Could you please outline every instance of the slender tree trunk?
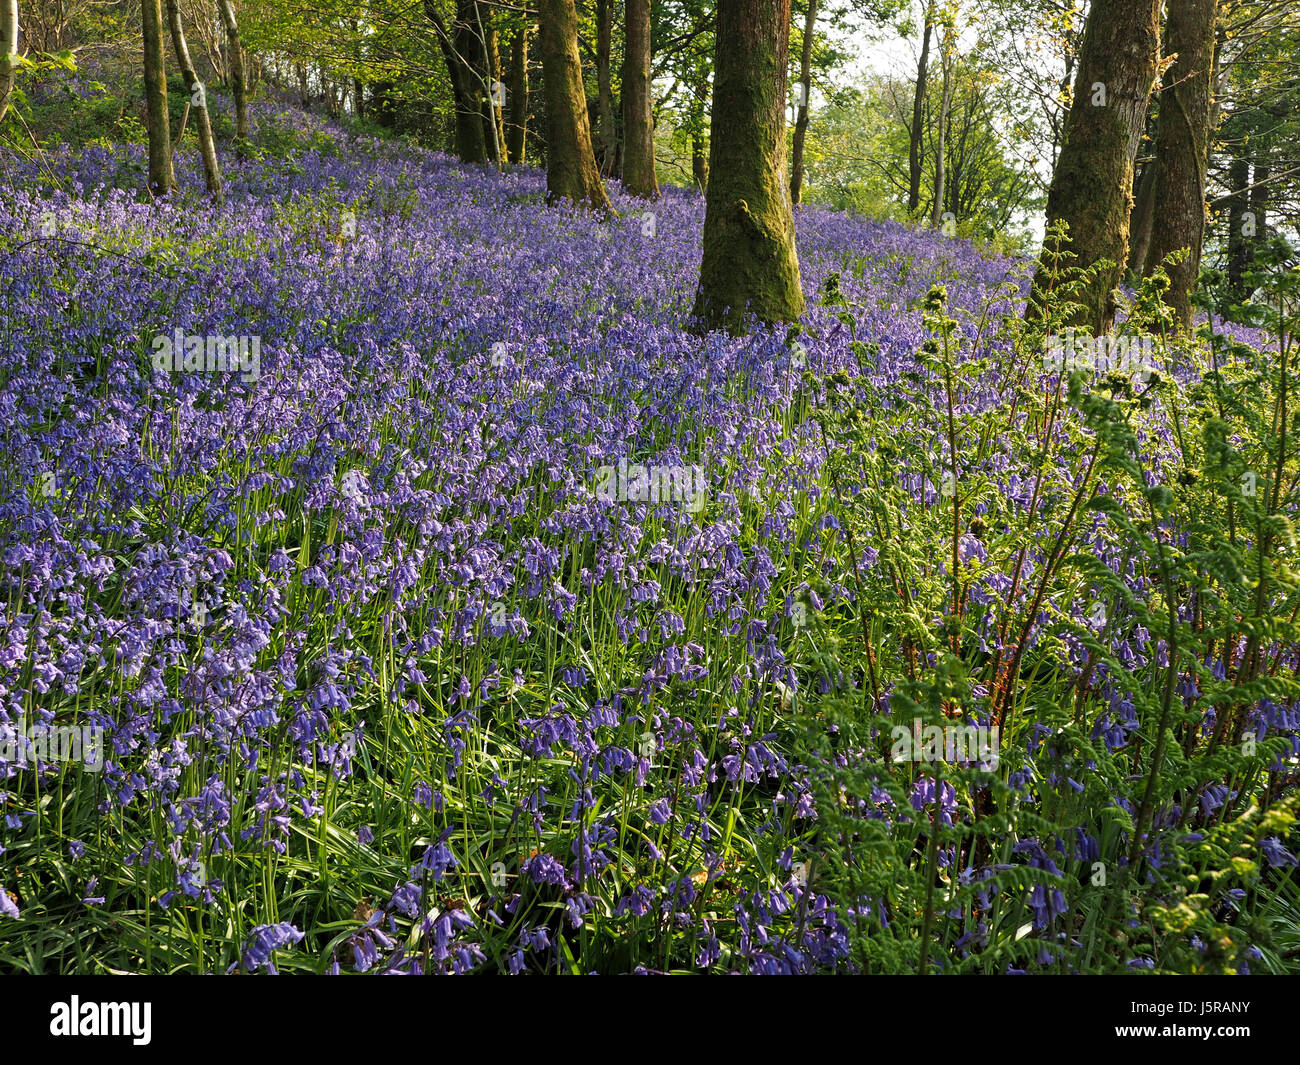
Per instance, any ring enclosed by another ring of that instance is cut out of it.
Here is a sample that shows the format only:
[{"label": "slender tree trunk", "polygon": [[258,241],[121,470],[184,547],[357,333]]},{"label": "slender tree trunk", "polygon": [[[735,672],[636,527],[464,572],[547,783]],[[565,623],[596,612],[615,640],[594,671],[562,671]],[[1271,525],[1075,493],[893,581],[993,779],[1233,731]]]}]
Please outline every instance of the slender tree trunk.
[{"label": "slender tree trunk", "polygon": [[479,4],[474,0],[458,0],[454,27],[453,42],[461,69],[461,85],[465,95],[463,100],[467,154],[461,156],[467,162],[485,162],[492,159],[491,112],[492,104],[489,93],[487,61],[483,38],[479,25]]},{"label": "slender tree trunk", "polygon": [[921,152],[924,116],[924,103],[927,85],[927,74],[929,53],[934,21],[934,0],[927,0],[925,7],[923,36],[914,95],[912,119],[909,141],[909,180],[908,211],[910,216],[918,210],[922,175],[922,163]]},{"label": "slender tree trunk", "polygon": [[1166,77],[1157,134],[1154,202],[1155,213],[1145,271],[1151,274],[1169,254],[1187,248],[1187,258],[1167,268],[1171,283],[1164,297],[1184,331],[1193,323],[1190,296],[1199,274],[1205,222],[1206,178],[1211,113],[1217,0],[1183,0],[1170,4],[1167,22],[1167,51],[1178,54]]},{"label": "slender tree trunk", "polygon": [[699,328],[726,328],[733,333],[743,332],[752,318],[762,322],[797,321],[804,308],[785,158],[785,116],[790,0],[718,0],[709,182],[703,236],[703,258],[694,312]]},{"label": "slender tree trunk", "polygon": [[1227,277],[1229,290],[1238,302],[1245,300],[1249,294],[1245,287],[1245,275],[1251,263],[1251,242],[1258,232],[1252,219],[1246,218],[1250,205],[1248,189],[1250,182],[1250,161],[1243,155],[1233,156],[1229,166],[1228,177],[1229,194],[1227,216],[1228,226],[1227,249]]},{"label": "slender tree trunk", "polygon": [[811,63],[819,0],[809,0],[803,31],[800,67],[800,85],[798,90],[796,119],[792,147],[790,191],[792,205],[800,205],[803,180],[805,175],[804,156],[805,141],[809,118]]},{"label": "slender tree trunk", "polygon": [[474,15],[473,0],[458,0],[451,28],[447,27],[434,0],[425,0],[425,14],[434,25],[435,35],[446,64],[452,89],[456,155],[464,163],[484,163],[488,158],[487,128],[483,110],[485,90],[472,62],[478,37],[473,23]]},{"label": "slender tree trunk", "polygon": [[525,161],[529,98],[528,49],[531,26],[525,25],[515,32],[511,47],[510,63],[509,118],[506,142],[509,162],[520,165]]},{"label": "slender tree trunk", "polygon": [[[1108,261],[1087,288],[1072,298],[1083,305],[1074,323],[1099,335],[1109,331],[1115,314],[1114,291],[1126,261],[1134,163],[1158,63],[1161,0],[1093,0],[1082,41],[1071,109],[1066,120],[1063,143],[1048,195],[1047,214],[1048,223],[1066,222],[1077,267],[1089,267]],[[1048,272],[1041,263],[1034,277],[1033,293],[1041,299],[1049,284]],[[1029,316],[1038,313],[1031,298]]]},{"label": "slender tree trunk", "polygon": [[691,135],[692,175],[697,185],[702,192],[707,190],[709,178],[708,155],[703,134],[703,130],[708,104],[709,83],[706,77],[700,76],[693,86],[693,100],[690,118],[692,129]]},{"label": "slender tree trunk", "polygon": [[[357,19],[352,19],[350,25],[353,42],[353,61],[357,72],[362,69],[363,53],[363,38],[361,32],[361,27]],[[354,104],[354,115],[359,119],[364,116],[364,85],[358,73],[354,73],[351,81]]]},{"label": "slender tree trunk", "polygon": [[190,56],[184,32],[179,0],[166,0],[167,15],[178,65],[185,83],[192,93],[191,103],[196,113],[196,123],[201,154],[204,166],[206,187],[209,194],[219,202],[223,197],[223,184],[215,148],[206,97],[206,89],[199,80]]},{"label": "slender tree trunk", "polygon": [[947,138],[953,98],[953,26],[947,26],[944,33],[941,59],[942,75],[942,89],[936,142],[935,177],[931,215],[931,228],[939,228],[942,218],[947,190]]},{"label": "slender tree trunk", "polygon": [[142,29],[149,160],[148,177],[149,188],[156,197],[165,196],[174,189],[176,184],[172,165],[167,91],[164,64],[161,0],[142,0]]},{"label": "slender tree trunk", "polygon": [[597,0],[596,7],[597,56],[596,61],[597,85],[597,156],[600,172],[608,177],[616,172],[617,139],[613,102],[611,74],[612,58],[612,31],[614,0]]},{"label": "slender tree trunk", "polygon": [[692,175],[693,179],[701,191],[707,191],[709,179],[708,158],[707,151],[702,138],[699,134],[693,134],[691,140],[692,162]]},{"label": "slender tree trunk", "polygon": [[1249,197],[1249,208],[1251,220],[1256,233],[1261,240],[1266,234],[1267,216],[1270,194],[1269,182],[1271,178],[1271,134],[1265,134],[1259,141],[1251,178],[1251,187]]},{"label": "slender tree trunk", "polygon": [[[506,112],[504,95],[505,87],[500,54],[498,34],[492,9],[489,5],[480,3],[479,7],[481,24],[483,28],[488,72],[492,89],[491,114],[494,125],[493,138],[496,148],[497,160],[499,164],[506,161],[506,139],[505,118]],[[499,85],[501,94],[495,90]]]},{"label": "slender tree trunk", "polygon": [[16,66],[19,60],[18,49],[19,15],[18,0],[0,0],[0,122],[4,119],[8,109],[14,81]]},{"label": "slender tree trunk", "polygon": [[636,196],[657,200],[659,193],[655,165],[654,131],[650,79],[651,0],[625,0],[625,55],[622,80],[622,99],[624,132],[623,179],[626,190]]},{"label": "slender tree trunk", "polygon": [[1137,182],[1133,208],[1130,215],[1130,247],[1127,266],[1129,273],[1137,276],[1142,273],[1150,247],[1155,207],[1155,180],[1156,170],[1155,159],[1150,159],[1142,168]]},{"label": "slender tree trunk", "polygon": [[547,125],[547,176],[548,196],[552,199],[567,199],[607,211],[610,205],[595,162],[577,43],[577,21],[574,0],[540,0],[540,38]]},{"label": "slender tree trunk", "polygon": [[235,103],[236,113],[236,138],[244,142],[249,136],[249,126],[245,67],[239,30],[232,0],[217,0],[227,39],[229,56],[230,84]]}]

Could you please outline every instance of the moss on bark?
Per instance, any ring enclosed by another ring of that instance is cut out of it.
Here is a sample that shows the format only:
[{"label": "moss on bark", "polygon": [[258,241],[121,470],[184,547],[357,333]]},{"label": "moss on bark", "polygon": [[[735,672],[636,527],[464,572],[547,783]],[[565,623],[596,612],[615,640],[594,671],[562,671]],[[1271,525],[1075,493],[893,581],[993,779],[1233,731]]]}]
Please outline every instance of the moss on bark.
[{"label": "moss on bark", "polygon": [[[1047,222],[1066,221],[1077,266],[1093,266],[1104,260],[1113,264],[1100,270],[1091,285],[1074,299],[1085,305],[1074,323],[1099,335],[1109,330],[1115,314],[1114,292],[1127,259],[1134,164],[1157,67],[1161,0],[1094,0],[1085,29],[1071,108],[1066,121],[1063,143],[1048,196]],[[1034,293],[1042,297],[1049,281],[1040,267],[1034,278]]]},{"label": "moss on bark", "polygon": [[694,311],[700,329],[724,328],[733,333],[743,332],[750,321],[796,321],[804,309],[786,170],[784,113],[791,0],[719,0],[707,202],[703,238],[703,258]]},{"label": "moss on bark", "polygon": [[547,176],[548,196],[552,199],[567,199],[607,211],[610,205],[595,162],[577,43],[577,21],[574,0],[540,0],[540,38],[547,123]]},{"label": "moss on bark", "polygon": [[142,31],[144,62],[144,78],[147,118],[148,148],[148,182],[150,190],[155,196],[165,196],[176,186],[171,157],[171,146],[167,92],[165,80],[161,0],[142,0]]}]

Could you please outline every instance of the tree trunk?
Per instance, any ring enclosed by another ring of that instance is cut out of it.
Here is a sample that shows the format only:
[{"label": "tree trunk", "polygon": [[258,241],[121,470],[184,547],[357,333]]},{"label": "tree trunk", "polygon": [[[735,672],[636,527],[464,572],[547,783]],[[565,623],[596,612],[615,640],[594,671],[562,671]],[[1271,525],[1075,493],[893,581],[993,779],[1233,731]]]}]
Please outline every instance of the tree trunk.
[{"label": "tree trunk", "polygon": [[709,177],[708,156],[703,134],[703,130],[708,102],[709,84],[706,77],[700,77],[693,87],[693,101],[690,113],[691,133],[692,175],[699,189],[703,192],[707,190]]},{"label": "tree trunk", "polygon": [[505,99],[495,90],[498,85],[504,94],[505,87],[499,49],[498,35],[491,7],[480,3],[478,7],[480,14],[480,23],[483,29],[488,75],[491,85],[491,118],[493,123],[492,138],[495,148],[495,161],[499,164],[506,161]]},{"label": "tree trunk", "polygon": [[465,153],[461,155],[462,161],[478,163],[487,162],[492,158],[491,103],[489,89],[487,60],[482,33],[479,27],[479,4],[474,0],[458,0],[452,39],[461,72],[462,101],[460,110],[466,127],[462,134],[458,125],[458,141],[464,136]]},{"label": "tree trunk", "polygon": [[650,81],[651,53],[651,0],[625,0],[625,55],[622,79],[622,98],[624,134],[623,179],[626,190],[633,195],[650,199],[658,199],[659,191],[655,169],[654,129]]},{"label": "tree trunk", "polygon": [[201,154],[204,166],[206,186],[208,193],[219,202],[223,197],[223,185],[215,148],[206,97],[206,89],[199,80],[190,55],[184,33],[179,0],[166,0],[167,14],[174,49],[182,76],[192,94],[191,103],[196,113],[196,124]]},{"label": "tree trunk", "polygon": [[1266,133],[1257,141],[1257,152],[1252,170],[1249,200],[1249,209],[1255,233],[1261,240],[1266,236],[1267,214],[1270,192],[1269,182],[1271,178],[1271,134]]},{"label": "tree trunk", "polygon": [[[1073,324],[1100,335],[1109,331],[1115,314],[1114,291],[1126,261],[1134,163],[1158,62],[1161,0],[1093,0],[1084,32],[1071,108],[1066,119],[1063,144],[1048,194],[1047,221],[1067,223],[1076,267],[1091,267],[1106,259],[1111,265],[1099,270],[1092,283],[1072,298],[1083,305]],[[1041,301],[1050,283],[1046,266],[1041,263],[1034,277],[1033,295]],[[1033,296],[1027,313],[1032,317],[1038,313]]]},{"label": "tree trunk", "polygon": [[548,198],[567,199],[607,211],[610,205],[595,162],[577,43],[577,21],[574,0],[540,0],[540,35],[547,128],[547,176]]},{"label": "tree trunk", "polygon": [[953,72],[952,68],[954,44],[953,37],[954,31],[952,26],[947,26],[944,33],[941,61],[942,73],[942,87],[935,156],[935,178],[931,216],[931,228],[939,228],[944,210],[947,175],[947,139],[953,96]]},{"label": "tree trunk", "polygon": [[1155,160],[1151,159],[1143,166],[1137,183],[1133,207],[1130,216],[1130,247],[1127,266],[1128,272],[1133,275],[1141,275],[1149,252],[1155,208]]},{"label": "tree trunk", "polygon": [[0,0],[0,122],[4,119],[9,106],[18,58],[18,39],[19,23],[18,0]]},{"label": "tree trunk", "polygon": [[232,0],[219,0],[218,6],[227,37],[229,57],[230,83],[236,110],[236,138],[241,141],[248,140],[249,128],[245,68],[239,30]]},{"label": "tree trunk", "polygon": [[1244,277],[1251,260],[1250,244],[1253,236],[1257,231],[1246,217],[1249,207],[1250,162],[1243,156],[1235,156],[1229,165],[1228,182],[1230,193],[1227,202],[1228,237],[1227,242],[1227,271],[1228,287],[1236,301],[1243,301],[1246,297]]},{"label": "tree trunk", "polygon": [[163,46],[161,0],[142,0],[142,30],[148,142],[148,184],[151,192],[157,197],[166,196],[176,185],[171,158],[170,130]]},{"label": "tree trunk", "polygon": [[447,67],[452,90],[456,156],[464,163],[483,163],[488,159],[487,130],[482,109],[482,96],[484,89],[470,61],[478,37],[471,22],[474,15],[472,0],[458,0],[452,26],[448,29],[434,0],[425,0],[425,13],[434,26],[437,41]]},{"label": "tree trunk", "polygon": [[1189,295],[1199,275],[1205,221],[1206,181],[1211,105],[1217,0],[1184,0],[1169,5],[1166,51],[1178,54],[1167,75],[1158,124],[1153,197],[1155,212],[1145,270],[1150,275],[1170,253],[1187,248],[1187,258],[1166,268],[1171,282],[1165,297],[1182,329],[1189,330],[1193,321]]},{"label": "tree trunk", "polygon": [[709,179],[708,156],[702,137],[698,134],[694,134],[691,139],[692,163],[692,175],[695,182],[701,191],[707,191]]},{"label": "tree trunk", "polygon": [[598,140],[597,145],[597,155],[600,172],[607,176],[614,174],[617,146],[611,79],[612,29],[614,0],[597,0],[596,9],[597,47],[596,51]]},{"label": "tree trunk", "polygon": [[727,328],[732,334],[743,332],[752,317],[762,322],[797,321],[804,308],[785,158],[785,116],[790,0],[718,0],[709,182],[703,236],[703,257],[694,313],[699,328]]},{"label": "tree trunk", "polygon": [[800,205],[805,166],[803,161],[806,132],[809,121],[809,109],[811,62],[818,6],[818,0],[809,0],[803,31],[800,68],[800,85],[792,148],[790,191],[792,205]]},{"label": "tree trunk", "polygon": [[908,211],[911,216],[918,210],[922,172],[921,150],[929,52],[934,20],[934,0],[928,0],[925,7],[923,36],[913,103],[912,123],[909,140],[909,181]]},{"label": "tree trunk", "polygon": [[521,164],[525,161],[529,92],[528,63],[528,49],[531,26],[523,25],[515,34],[512,42],[510,60],[509,118],[506,141],[509,163]]}]

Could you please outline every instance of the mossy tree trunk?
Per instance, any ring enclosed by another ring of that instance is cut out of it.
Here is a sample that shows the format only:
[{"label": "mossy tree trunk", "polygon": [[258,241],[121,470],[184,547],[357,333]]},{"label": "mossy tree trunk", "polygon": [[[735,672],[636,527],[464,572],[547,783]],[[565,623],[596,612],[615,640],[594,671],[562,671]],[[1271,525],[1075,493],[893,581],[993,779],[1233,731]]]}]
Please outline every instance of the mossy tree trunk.
[{"label": "mossy tree trunk", "polygon": [[452,91],[455,153],[462,162],[481,163],[488,161],[491,141],[492,104],[488,90],[486,53],[478,24],[478,14],[474,0],[457,0],[451,26],[447,26],[434,0],[425,0],[424,8],[426,16],[434,26],[435,36],[447,68]]},{"label": "mossy tree trunk", "polygon": [[[500,52],[499,40],[494,11],[490,5],[479,3],[481,25],[484,32],[484,41],[490,86],[493,90],[491,97],[492,140],[498,164],[507,161],[505,118],[506,111],[505,88]],[[497,85],[503,90],[500,96],[495,92]]]},{"label": "mossy tree trunk", "polygon": [[785,116],[790,0],[718,0],[708,193],[703,235],[703,259],[694,310],[697,326],[706,329],[726,327],[732,333],[743,332],[751,320],[796,322],[804,309],[785,159]]},{"label": "mossy tree trunk", "polygon": [[911,127],[909,131],[909,180],[908,209],[909,215],[913,215],[919,208],[922,173],[921,151],[924,121],[924,104],[927,86],[928,59],[935,18],[934,0],[927,0],[925,7],[922,43],[914,92]]},{"label": "mossy tree trunk", "polygon": [[625,54],[622,78],[622,99],[624,138],[623,168],[622,175],[625,188],[633,195],[649,199],[658,199],[659,193],[655,163],[654,130],[651,93],[651,0],[625,0]]},{"label": "mossy tree trunk", "polygon": [[142,0],[142,30],[145,92],[148,142],[148,186],[155,196],[167,196],[176,186],[172,163],[168,103],[164,62],[161,0]]},{"label": "mossy tree trunk", "polygon": [[[1047,223],[1067,222],[1075,266],[1092,267],[1104,260],[1113,265],[1100,269],[1091,284],[1072,299],[1084,305],[1073,324],[1099,335],[1109,332],[1115,313],[1114,292],[1127,259],[1134,164],[1158,64],[1161,0],[1094,0],[1086,24],[1079,56],[1072,104],[1065,124],[1062,147],[1048,193]],[[1048,272],[1041,263],[1034,277],[1033,296],[1043,300],[1050,285]],[[1031,298],[1030,317],[1038,313]]]},{"label": "mossy tree trunk", "polygon": [[529,98],[528,51],[531,26],[526,24],[516,30],[511,44],[510,65],[510,84],[508,106],[509,115],[506,134],[507,154],[509,163],[521,164],[525,161]]},{"label": "mossy tree trunk", "polygon": [[809,122],[809,107],[811,64],[819,0],[808,0],[801,47],[799,95],[796,101],[797,110],[792,145],[790,191],[792,205],[800,204],[805,168],[803,161],[806,133]]},{"label": "mossy tree trunk", "polygon": [[933,199],[930,224],[932,228],[939,228],[942,221],[948,192],[947,187],[947,142],[951,117],[954,87],[955,37],[955,26],[950,22],[945,25],[941,47],[942,88],[936,138]]},{"label": "mossy tree trunk", "polygon": [[1245,275],[1250,266],[1252,237],[1257,233],[1253,218],[1247,218],[1250,206],[1248,187],[1250,183],[1250,160],[1243,154],[1237,154],[1231,160],[1228,170],[1228,186],[1230,191],[1227,201],[1227,271],[1228,287],[1235,301],[1244,301],[1249,294],[1246,288]]},{"label": "mossy tree trunk", "polygon": [[708,110],[709,82],[703,72],[696,80],[692,90],[692,103],[689,115],[691,136],[692,175],[701,192],[707,190],[708,182],[708,156],[704,133]]},{"label": "mossy tree trunk", "polygon": [[1153,199],[1154,215],[1144,273],[1151,274],[1171,252],[1187,248],[1187,258],[1167,268],[1171,283],[1165,297],[1182,329],[1189,329],[1193,320],[1189,295],[1199,275],[1205,220],[1209,132],[1211,110],[1217,0],[1181,0],[1168,6],[1166,51],[1178,55],[1166,75],[1157,134]]},{"label": "mossy tree trunk", "polygon": [[1148,159],[1142,167],[1136,182],[1133,207],[1130,216],[1130,243],[1128,261],[1129,274],[1141,275],[1149,252],[1155,207],[1155,159]]},{"label": "mossy tree trunk", "polygon": [[460,96],[456,103],[458,156],[465,162],[486,163],[491,157],[491,140],[490,136],[491,106],[487,83],[487,63],[484,43],[478,26],[480,6],[473,0],[457,0],[452,37],[452,42],[455,54],[454,61],[458,65]]},{"label": "mossy tree trunk", "polygon": [[217,157],[207,103],[206,89],[199,80],[188,49],[183,26],[179,0],[166,0],[167,15],[174,49],[182,76],[192,94],[191,105],[196,114],[196,125],[203,164],[207,191],[216,200],[223,199],[223,184]]},{"label": "mossy tree trunk", "polygon": [[550,199],[566,199],[608,211],[610,204],[595,162],[577,41],[577,21],[574,0],[540,0],[540,36],[547,129],[547,186]]},{"label": "mossy tree trunk", "polygon": [[617,142],[613,101],[611,70],[612,66],[612,33],[614,0],[596,0],[596,27],[597,129],[596,152],[600,173],[606,176],[616,174]]},{"label": "mossy tree trunk", "polygon": [[241,141],[247,140],[249,136],[249,129],[246,74],[240,34],[232,0],[219,0],[218,6],[226,35],[229,58],[230,85],[236,108],[236,138]]},{"label": "mossy tree trunk", "polygon": [[18,52],[19,15],[18,0],[0,0],[0,122],[4,119],[9,107],[16,67],[19,59]]}]

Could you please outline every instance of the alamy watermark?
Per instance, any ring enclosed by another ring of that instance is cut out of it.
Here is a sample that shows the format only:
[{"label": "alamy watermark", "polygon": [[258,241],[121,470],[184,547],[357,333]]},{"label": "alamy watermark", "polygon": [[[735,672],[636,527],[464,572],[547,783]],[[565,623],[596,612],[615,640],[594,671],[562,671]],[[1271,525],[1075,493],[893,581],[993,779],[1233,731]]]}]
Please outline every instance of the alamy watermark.
[{"label": "alamy watermark", "polygon": [[260,376],[261,336],[186,335],[178,326],[172,336],[160,335],[153,337],[152,367],[161,372],[240,373],[244,382],[256,382]]},{"label": "alamy watermark", "polygon": [[622,500],[638,502],[679,503],[692,512],[700,512],[705,505],[707,488],[703,468],[699,466],[629,464],[625,458],[616,465],[602,465],[597,471],[595,496],[602,501]]},{"label": "alamy watermark", "polygon": [[977,763],[994,771],[999,764],[1000,726],[926,726],[916,717],[909,728],[903,724],[890,729],[892,744],[891,757],[894,762],[959,763]]},{"label": "alamy watermark", "polygon": [[20,714],[16,723],[0,724],[0,761],[23,768],[30,764],[78,763],[91,772],[100,772],[104,765],[105,741],[103,729],[97,726],[81,725],[38,724],[28,725],[25,716]]},{"label": "alamy watermark", "polygon": [[1046,371],[1068,372],[1075,370],[1093,371],[1102,373],[1114,371],[1145,381],[1156,371],[1153,337],[1143,337],[1106,335],[1095,337],[1068,329],[1063,333],[1051,335],[1045,340],[1043,366]]},{"label": "alamy watermark", "polygon": [[57,1037],[131,1037],[133,1045],[144,1046],[151,1042],[151,1002],[83,1002],[74,994],[68,1002],[54,1002],[50,1008],[50,1035]]}]

